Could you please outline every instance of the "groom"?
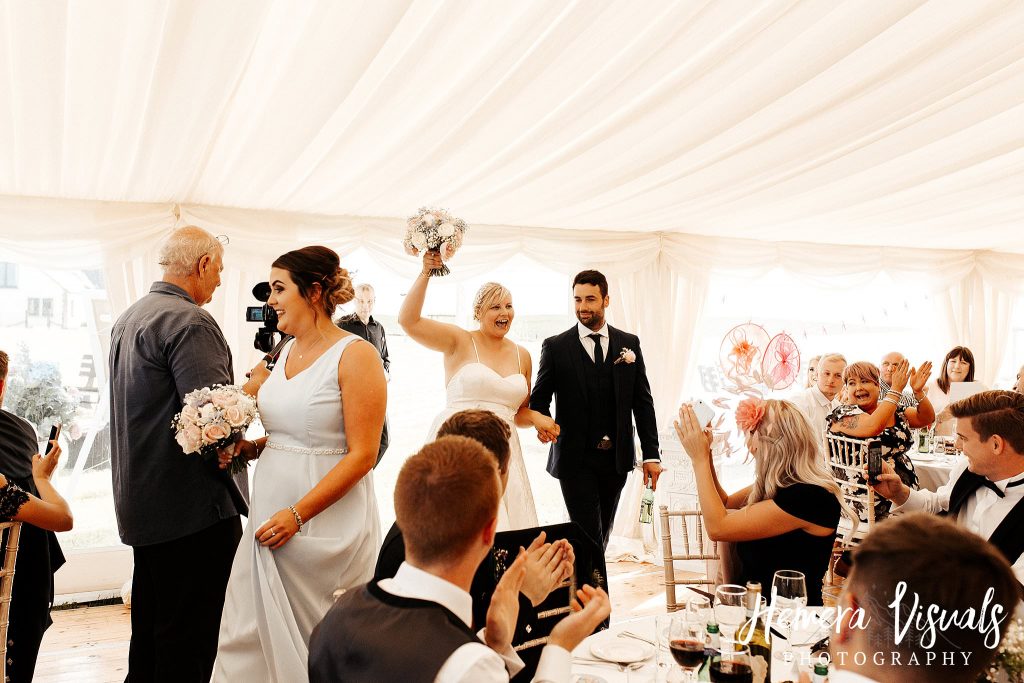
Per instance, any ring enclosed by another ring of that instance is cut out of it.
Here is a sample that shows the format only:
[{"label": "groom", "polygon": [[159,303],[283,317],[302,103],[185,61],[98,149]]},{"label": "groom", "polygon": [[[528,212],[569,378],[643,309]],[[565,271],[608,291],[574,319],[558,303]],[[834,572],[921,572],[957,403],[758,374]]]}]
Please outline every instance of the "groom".
[{"label": "groom", "polygon": [[[550,416],[551,398],[555,397],[555,418],[560,429],[550,448],[547,471],[559,481],[570,519],[578,524],[606,549],[617,501],[635,459],[633,416],[636,420],[643,458],[644,482],[655,486],[662,471],[653,401],[638,337],[606,325],[605,311],[609,303],[607,278],[596,270],[586,270],[576,275],[573,281],[573,293],[578,324],[565,332],[545,340],[542,347],[537,377],[530,400],[530,408]],[[542,441],[552,440],[541,434]]]}]

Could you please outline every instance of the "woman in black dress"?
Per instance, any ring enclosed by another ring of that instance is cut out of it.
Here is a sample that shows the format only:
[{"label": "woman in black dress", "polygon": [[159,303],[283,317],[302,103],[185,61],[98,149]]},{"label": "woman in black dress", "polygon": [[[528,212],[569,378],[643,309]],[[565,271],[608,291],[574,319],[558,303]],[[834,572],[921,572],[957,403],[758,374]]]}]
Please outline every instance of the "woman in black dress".
[{"label": "woman in black dress", "polygon": [[[40,643],[45,631],[51,623],[50,613],[54,592],[53,575],[66,560],[53,531],[71,530],[73,519],[68,505],[52,486],[50,479],[62,452],[57,444],[45,457],[36,453],[37,445],[35,429],[29,423],[7,411],[0,410],[0,522],[22,521],[8,626],[7,675],[10,683],[23,683],[32,680]],[[0,546],[0,559],[5,548]]]},{"label": "woman in black dress", "polygon": [[744,399],[737,408],[736,423],[746,437],[748,450],[754,458],[756,471],[754,484],[730,495],[719,484],[711,456],[711,431],[702,429],[690,405],[682,405],[675,427],[680,441],[693,463],[701,509],[708,535],[712,540],[733,542],[739,565],[729,580],[738,583],[758,581],[766,593],[770,591],[775,571],[784,569],[801,571],[805,575],[809,605],[821,605],[821,582],[827,569],[843,504],[838,486],[824,464],[818,438],[806,417],[791,402],[778,400]]}]

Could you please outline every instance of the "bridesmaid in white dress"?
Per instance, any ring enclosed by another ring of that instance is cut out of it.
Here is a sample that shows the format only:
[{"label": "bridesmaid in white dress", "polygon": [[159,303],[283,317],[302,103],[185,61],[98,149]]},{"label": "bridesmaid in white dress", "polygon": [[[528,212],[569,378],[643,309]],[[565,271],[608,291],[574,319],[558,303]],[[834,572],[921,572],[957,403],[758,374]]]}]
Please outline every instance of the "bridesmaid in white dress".
[{"label": "bridesmaid in white dress", "polygon": [[510,423],[511,428],[509,478],[499,516],[499,530],[527,528],[538,525],[536,509],[522,454],[516,427],[535,427],[541,435],[553,440],[558,435],[558,427],[552,418],[530,409],[528,405],[532,372],[532,362],[529,352],[506,338],[514,317],[511,295],[505,287],[495,283],[486,283],[479,291],[474,302],[474,319],[480,322],[478,329],[472,331],[423,317],[422,310],[431,269],[441,266],[440,255],[427,251],[423,257],[423,270],[408,292],[399,314],[399,323],[409,336],[426,347],[444,354],[447,394],[446,407],[436,419],[427,437],[433,439],[441,423],[454,412],[472,408],[491,410]]},{"label": "bridesmaid in white dress", "polygon": [[386,387],[380,356],[372,345],[336,327],[330,319],[336,305],[354,296],[347,272],[339,267],[338,255],[326,247],[309,247],[288,253],[274,262],[270,277],[271,295],[268,304],[277,311],[279,330],[293,336],[268,378],[263,364],[253,371],[266,377],[258,393],[259,410],[269,436],[241,443],[240,450],[248,459],[260,458],[254,473],[250,517],[236,553],[226,595],[213,680],[234,683],[291,683],[308,681],[307,664],[309,635],[333,603],[333,592],[370,581],[380,542],[380,526],[372,478],[385,413]]}]

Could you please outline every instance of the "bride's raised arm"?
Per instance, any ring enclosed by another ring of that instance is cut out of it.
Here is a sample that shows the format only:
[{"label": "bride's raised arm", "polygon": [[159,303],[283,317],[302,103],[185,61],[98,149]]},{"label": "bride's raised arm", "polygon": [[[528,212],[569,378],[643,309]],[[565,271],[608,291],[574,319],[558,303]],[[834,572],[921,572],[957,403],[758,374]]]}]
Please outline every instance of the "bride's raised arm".
[{"label": "bride's raised arm", "polygon": [[421,315],[429,278],[428,274],[432,268],[439,268],[442,264],[440,254],[427,250],[423,256],[423,269],[408,291],[399,313],[398,322],[405,332],[414,340],[430,349],[448,354],[454,353],[460,337],[466,335],[466,331],[455,325],[432,320]]}]

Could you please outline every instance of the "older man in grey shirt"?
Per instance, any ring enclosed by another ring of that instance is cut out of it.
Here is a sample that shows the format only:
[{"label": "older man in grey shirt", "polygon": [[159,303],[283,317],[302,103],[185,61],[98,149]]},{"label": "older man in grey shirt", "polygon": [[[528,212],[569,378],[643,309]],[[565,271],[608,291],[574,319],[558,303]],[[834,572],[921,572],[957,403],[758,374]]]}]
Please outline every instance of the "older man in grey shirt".
[{"label": "older man in grey shirt", "polygon": [[134,552],[132,630],[127,681],[208,682],[216,653],[219,626],[226,585],[241,529],[240,516],[249,512],[234,482],[215,463],[184,453],[174,439],[170,420],[182,407],[185,394],[203,386],[232,383],[231,352],[215,319],[202,309],[220,283],[223,247],[210,233],[192,226],[176,229],[161,248],[162,280],[120,316],[113,327],[109,360],[111,399],[111,451],[115,506],[120,537]]}]

